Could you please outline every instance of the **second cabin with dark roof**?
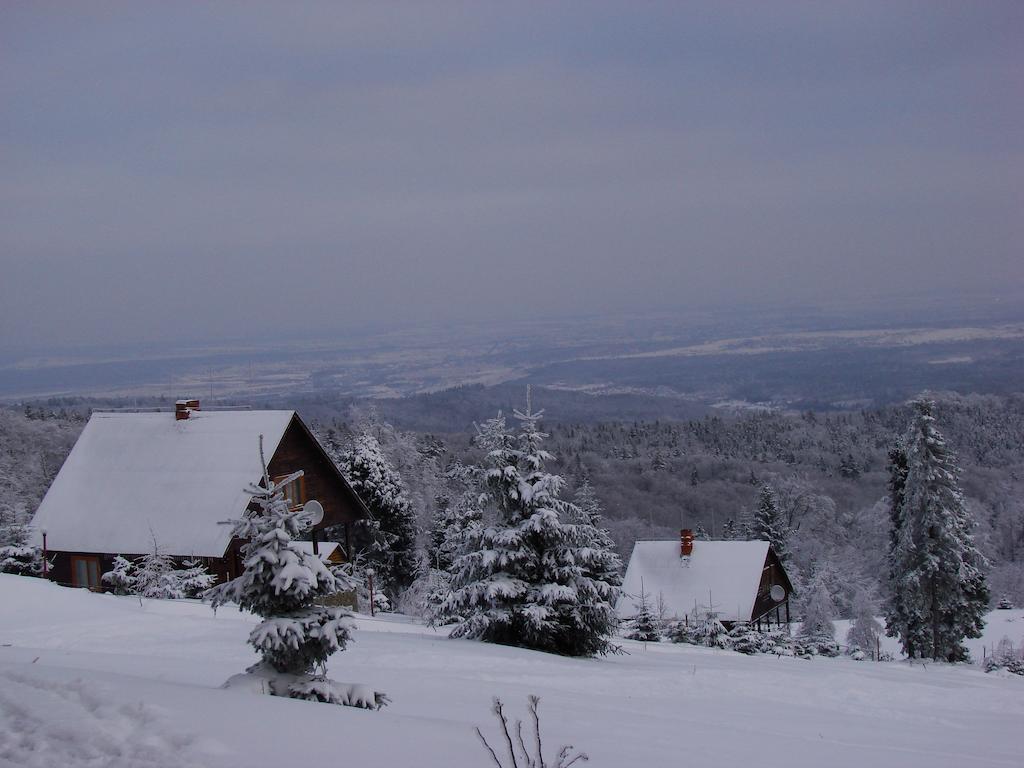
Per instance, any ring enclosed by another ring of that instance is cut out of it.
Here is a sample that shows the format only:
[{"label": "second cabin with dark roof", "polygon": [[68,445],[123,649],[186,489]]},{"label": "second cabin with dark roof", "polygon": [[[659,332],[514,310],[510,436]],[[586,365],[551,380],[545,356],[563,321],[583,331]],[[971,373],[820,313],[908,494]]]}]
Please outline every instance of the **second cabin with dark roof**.
[{"label": "second cabin with dark roof", "polygon": [[768,541],[713,541],[695,540],[691,529],[682,529],[679,540],[640,540],[636,542],[622,586],[623,593],[617,604],[618,615],[623,618],[635,615],[642,591],[651,605],[659,603],[664,606],[667,619],[694,621],[712,613],[728,628],[741,620],[757,626],[790,623],[789,598],[794,588],[780,560]]},{"label": "second cabin with dark roof", "polygon": [[244,489],[263,480],[259,443],[261,434],[269,473],[274,480],[301,469],[304,475],[284,489],[290,503],[297,507],[315,498],[324,507],[323,520],[312,528],[314,543],[320,530],[330,528],[341,536],[331,554],[332,560],[344,559],[352,549],[355,522],[370,514],[299,416],[292,410],[249,410],[202,411],[197,400],[178,402],[175,412],[94,412],[41,503],[33,522],[36,539],[53,562],[50,579],[74,586],[99,588],[101,573],[111,569],[115,555],[135,558],[153,551],[155,541],[161,552],[177,559],[199,558],[220,581],[241,574],[240,542],[231,536],[231,520],[241,517],[251,501]]}]

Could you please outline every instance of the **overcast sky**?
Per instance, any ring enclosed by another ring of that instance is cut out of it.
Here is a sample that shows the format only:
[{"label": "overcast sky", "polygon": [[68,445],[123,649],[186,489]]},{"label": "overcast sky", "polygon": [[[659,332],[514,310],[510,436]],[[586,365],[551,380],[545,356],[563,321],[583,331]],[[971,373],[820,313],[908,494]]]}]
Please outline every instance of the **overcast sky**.
[{"label": "overcast sky", "polygon": [[277,330],[326,332],[358,325],[644,309],[752,301],[827,301],[911,290],[944,293],[1024,289],[1024,2],[706,3],[184,3],[3,3],[0,16],[0,339],[32,344],[271,334]]}]

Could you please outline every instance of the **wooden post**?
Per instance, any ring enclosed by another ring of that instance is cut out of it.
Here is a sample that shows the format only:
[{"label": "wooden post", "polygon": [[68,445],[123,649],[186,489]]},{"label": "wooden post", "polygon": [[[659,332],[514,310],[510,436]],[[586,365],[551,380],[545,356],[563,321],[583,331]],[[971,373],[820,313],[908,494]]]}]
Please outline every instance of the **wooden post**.
[{"label": "wooden post", "polygon": [[373,579],[374,574],[373,569],[367,569],[368,584],[370,599],[370,610],[371,616],[375,616],[374,584]]},{"label": "wooden post", "polygon": [[43,553],[42,551],[43,560],[42,564],[43,568],[43,577],[48,579],[48,565],[47,534],[46,530],[42,530],[43,544]]}]

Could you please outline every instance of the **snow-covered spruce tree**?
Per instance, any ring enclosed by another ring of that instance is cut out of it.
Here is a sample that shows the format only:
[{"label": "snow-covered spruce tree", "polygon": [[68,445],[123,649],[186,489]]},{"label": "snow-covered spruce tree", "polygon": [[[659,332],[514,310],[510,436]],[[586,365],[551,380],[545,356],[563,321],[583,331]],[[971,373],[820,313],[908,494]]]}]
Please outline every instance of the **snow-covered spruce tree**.
[{"label": "snow-covered spruce tree", "polygon": [[121,555],[117,555],[114,559],[112,569],[102,574],[101,583],[105,589],[116,595],[129,595],[135,593],[134,563]]},{"label": "snow-covered spruce tree", "polygon": [[261,661],[246,670],[246,675],[233,678],[225,685],[232,687],[260,683],[273,695],[376,709],[387,703],[387,697],[363,687],[337,683],[324,677],[327,657],[345,648],[355,625],[352,615],[347,609],[317,605],[315,601],[335,592],[351,588],[350,584],[325,566],[318,556],[303,551],[294,542],[308,526],[300,510],[292,510],[281,489],[303,474],[297,471],[276,485],[267,474],[261,434],[260,455],[263,471],[263,485],[248,488],[253,504],[242,519],[235,521],[231,535],[244,542],[241,551],[244,568],[242,575],[205,592],[213,609],[232,602],[264,619],[250,633],[249,642],[262,657]]},{"label": "snow-covered spruce tree", "polygon": [[154,535],[152,551],[136,560],[133,577],[133,592],[143,597],[155,599],[179,599],[185,596],[173,558],[161,551],[157,541]]},{"label": "snow-covered spruce tree", "polygon": [[609,640],[617,625],[613,604],[618,595],[618,586],[590,575],[614,570],[615,553],[593,547],[594,527],[566,521],[581,514],[559,496],[564,480],[546,471],[544,465],[554,457],[540,446],[546,436],[537,426],[541,413],[533,413],[528,397],[526,413],[514,412],[521,425],[517,438],[492,423],[488,498],[497,510],[497,522],[471,533],[469,550],[457,560],[453,593],[444,605],[467,618],[453,630],[452,637],[466,637],[574,656],[589,656],[618,650]]},{"label": "snow-covered spruce tree", "polygon": [[770,643],[766,636],[755,629],[746,621],[737,621],[728,633],[729,645],[734,651],[748,655],[752,655],[764,652],[770,647]]},{"label": "snow-covered spruce tree", "polygon": [[699,645],[716,648],[728,648],[730,644],[729,636],[716,611],[702,607],[695,613],[695,620],[690,623],[689,634],[690,638],[689,642]]},{"label": "snow-covered spruce tree", "polygon": [[482,516],[477,491],[471,488],[462,492],[455,503],[440,504],[431,533],[431,552],[430,585],[427,593],[425,615],[432,626],[450,624],[463,618],[458,614],[450,612],[444,607],[451,593],[456,561],[465,553],[472,534],[481,528]]},{"label": "snow-covered spruce tree", "polygon": [[852,623],[847,635],[847,640],[851,653],[861,652],[870,658],[875,659],[878,648],[878,640],[883,630],[882,626],[875,616],[875,604],[866,588],[859,588],[855,594],[853,601]]},{"label": "snow-covered spruce tree", "polygon": [[724,524],[723,524],[721,536],[722,540],[735,540],[738,536],[738,530],[736,522],[733,518],[728,518]]},{"label": "snow-covered spruce tree", "polygon": [[807,590],[808,596],[803,606],[803,617],[797,636],[798,641],[813,653],[830,656],[838,655],[838,647],[835,642],[835,627],[833,622],[834,608],[832,599],[823,575],[820,571],[812,577]]},{"label": "snow-covered spruce tree", "polygon": [[29,527],[19,520],[13,509],[0,510],[0,561],[0,573],[6,573],[29,576],[40,576],[43,570],[41,549],[29,543]]},{"label": "snow-covered spruce tree", "polygon": [[899,637],[899,627],[909,626],[914,609],[905,599],[910,597],[909,593],[904,593],[895,589],[902,575],[900,569],[903,565],[900,553],[900,539],[903,526],[902,517],[904,506],[905,489],[907,470],[907,454],[901,444],[889,449],[888,479],[887,483],[888,491],[887,500],[889,517],[889,536],[887,552],[888,571],[887,576],[888,598],[884,607],[886,628],[886,635],[893,637]]},{"label": "snow-covered spruce tree", "polygon": [[603,527],[603,507],[598,496],[586,477],[574,497],[573,503],[565,507],[567,521],[578,525],[584,546],[591,551],[583,569],[584,575],[607,585],[607,589],[618,589],[622,583],[622,563],[615,550],[615,544],[608,530]]},{"label": "snow-covered spruce tree", "polygon": [[415,515],[400,477],[387,460],[377,440],[372,434],[364,433],[355,439],[353,446],[344,456],[341,465],[342,472],[371,513],[372,519],[367,522],[368,535],[372,542],[365,553],[368,564],[376,570],[378,587],[395,597],[398,591],[410,585],[416,577],[418,570]]},{"label": "snow-covered spruce tree", "polygon": [[766,483],[760,487],[757,506],[753,517],[752,532],[755,539],[769,541],[780,559],[785,563],[789,561],[788,531],[778,505],[774,489]]},{"label": "snow-covered spruce tree", "polygon": [[952,661],[967,660],[968,654],[963,639],[980,637],[990,596],[981,569],[985,563],[973,540],[972,525],[959,484],[959,468],[955,457],[935,425],[934,402],[920,397],[913,404],[914,416],[903,445],[906,457],[906,474],[902,481],[901,498],[894,498],[893,522],[896,526],[890,564],[892,598],[887,613],[887,632],[900,638],[906,656]]},{"label": "snow-covered spruce tree", "polygon": [[194,559],[183,560],[182,567],[176,571],[181,590],[186,598],[191,598],[199,597],[213,585],[216,579],[202,562]]},{"label": "snow-covered spruce tree", "polygon": [[651,608],[650,602],[643,587],[643,583],[641,579],[641,592],[639,598],[639,602],[635,604],[637,611],[635,615],[629,619],[628,627],[625,638],[646,642],[658,642],[661,638],[661,628],[658,621]]}]

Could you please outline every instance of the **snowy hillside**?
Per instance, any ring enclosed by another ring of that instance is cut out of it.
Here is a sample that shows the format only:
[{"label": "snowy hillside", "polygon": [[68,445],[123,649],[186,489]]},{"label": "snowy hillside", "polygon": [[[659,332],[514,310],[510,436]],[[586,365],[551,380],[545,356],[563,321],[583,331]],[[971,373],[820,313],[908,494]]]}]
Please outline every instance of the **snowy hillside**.
[{"label": "snowy hillside", "polygon": [[[229,609],[214,615],[207,606],[188,601],[148,601],[65,589],[37,580],[0,574],[0,765],[225,766],[348,765],[477,768],[489,764],[473,732],[474,724],[493,734],[490,699],[498,694],[515,717],[524,715],[527,694],[538,693],[547,745],[571,742],[589,753],[591,766],[849,766],[1019,766],[1022,742],[1016,729],[1024,712],[1024,679],[983,674],[975,668],[756,657],[687,646],[622,643],[629,654],[601,660],[580,660],[448,638],[399,617],[360,618],[353,646],[332,658],[329,671],[336,680],[368,683],[392,696],[393,705],[375,712],[218,690],[221,683],[256,659],[244,640],[254,620]],[[1001,611],[985,643],[1024,636],[1024,611]]]}]

